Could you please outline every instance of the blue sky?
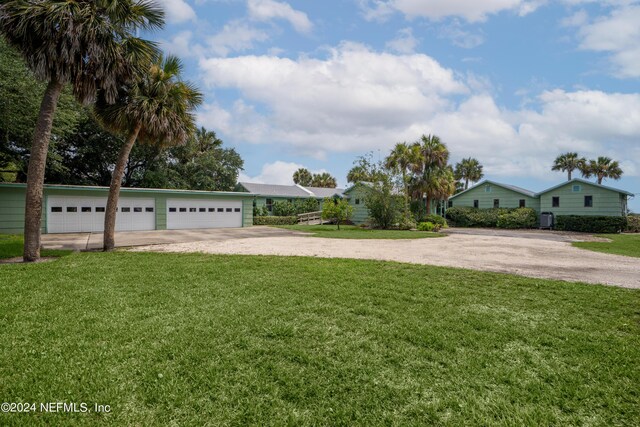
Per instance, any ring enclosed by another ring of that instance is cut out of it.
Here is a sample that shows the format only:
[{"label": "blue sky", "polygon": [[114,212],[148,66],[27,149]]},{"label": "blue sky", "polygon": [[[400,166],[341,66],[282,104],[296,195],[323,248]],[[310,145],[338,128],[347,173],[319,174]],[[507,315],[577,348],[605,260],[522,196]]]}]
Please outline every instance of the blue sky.
[{"label": "blue sky", "polygon": [[[207,99],[198,114],[199,122],[239,151],[246,163],[241,179],[258,182],[289,183],[294,170],[303,166],[313,171],[329,171],[345,186],[347,173],[356,157],[371,152],[382,158],[396,142],[417,140],[422,134],[435,133],[449,146],[453,162],[469,155],[478,158],[485,168],[485,177],[538,191],[562,181],[566,176],[549,170],[554,157],[565,151],[577,151],[590,159],[603,154],[620,161],[625,173],[622,180],[605,184],[640,193],[640,0],[344,0],[340,1],[216,0],[158,0],[168,12],[166,29],[152,35],[164,49],[184,59],[188,77],[203,89]],[[630,204],[634,211],[640,211],[640,194]]]}]

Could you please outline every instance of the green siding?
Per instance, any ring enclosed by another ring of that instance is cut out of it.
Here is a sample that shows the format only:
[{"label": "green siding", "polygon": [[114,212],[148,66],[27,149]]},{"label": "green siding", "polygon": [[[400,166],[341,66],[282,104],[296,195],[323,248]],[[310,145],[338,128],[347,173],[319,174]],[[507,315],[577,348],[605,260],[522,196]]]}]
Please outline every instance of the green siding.
[{"label": "green siding", "polygon": [[[254,195],[249,194],[245,195],[236,193],[188,192],[166,190],[138,189],[122,188],[120,198],[125,199],[129,197],[142,198],[155,198],[156,230],[166,230],[167,214],[166,200],[169,198],[210,199],[243,200],[243,226],[248,227],[253,225],[253,213],[252,204]],[[0,233],[13,234],[23,234],[24,221],[25,185],[7,184],[0,184]],[[108,197],[108,188],[87,187],[77,187],[67,188],[56,186],[45,186],[42,225],[42,232],[46,233],[47,196],[54,196]]]},{"label": "green siding", "polygon": [[[615,216],[622,216],[625,198],[627,197],[620,193],[597,185],[580,182],[568,182],[567,184],[553,190],[540,195],[540,212],[551,212],[555,215]],[[584,196],[593,196],[593,207],[584,207]],[[559,197],[559,207],[552,207],[552,197]],[[574,193],[573,188],[574,185],[580,185],[580,191]]]},{"label": "green siding", "polygon": [[[474,207],[474,200],[478,200],[480,209],[494,208],[494,199],[499,199],[501,208],[518,208],[520,199],[524,199],[526,207],[534,208],[538,213],[540,210],[540,200],[535,197],[530,197],[518,192],[501,187],[491,183],[477,186],[455,197],[450,199],[453,207]],[[490,192],[486,192],[486,187],[490,187]]]},{"label": "green siding", "polygon": [[[368,222],[369,218],[369,212],[366,206],[365,201],[368,191],[367,186],[359,185],[354,187],[345,195],[347,198],[349,203],[354,209],[353,214],[350,220],[355,224],[362,224]],[[359,199],[359,204],[356,204],[356,199]]]}]

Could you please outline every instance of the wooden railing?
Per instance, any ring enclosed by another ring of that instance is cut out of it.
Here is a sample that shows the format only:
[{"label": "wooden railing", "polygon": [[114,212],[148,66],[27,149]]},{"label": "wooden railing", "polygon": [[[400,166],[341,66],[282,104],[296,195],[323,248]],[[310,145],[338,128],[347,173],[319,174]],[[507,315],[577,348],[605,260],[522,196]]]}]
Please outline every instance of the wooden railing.
[{"label": "wooden railing", "polygon": [[309,225],[313,223],[314,224],[321,224],[323,223],[322,218],[322,211],[318,211],[314,212],[310,212],[297,215],[298,219],[298,224],[305,224]]}]

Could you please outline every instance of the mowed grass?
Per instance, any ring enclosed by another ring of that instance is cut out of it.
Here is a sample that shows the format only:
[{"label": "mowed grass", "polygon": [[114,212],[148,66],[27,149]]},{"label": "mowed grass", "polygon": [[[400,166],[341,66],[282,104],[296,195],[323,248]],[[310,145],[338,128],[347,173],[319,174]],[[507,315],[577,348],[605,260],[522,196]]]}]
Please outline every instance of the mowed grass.
[{"label": "mowed grass", "polygon": [[[19,235],[14,235],[0,234],[0,259],[5,259],[17,257],[21,257],[23,254],[23,236]],[[70,254],[73,251],[63,250],[41,250],[41,257],[57,257]]]},{"label": "mowed grass", "polygon": [[341,226],[339,231],[335,225],[289,225],[287,226],[276,226],[279,228],[285,228],[287,229],[312,233],[312,237],[334,238],[347,239],[416,239],[436,237],[443,237],[446,235],[439,233],[403,230],[382,230],[368,229],[347,225]]},{"label": "mowed grass", "polygon": [[0,265],[0,397],[7,402],[85,402],[111,405],[110,414],[0,414],[0,425],[505,425],[637,425],[640,415],[640,291],[525,278],[508,275],[376,261],[307,258],[114,252],[110,253],[76,253],[50,263]]},{"label": "mowed grass", "polygon": [[573,245],[580,248],[594,251],[634,257],[640,257],[640,234],[606,234],[604,235],[598,235],[598,237],[604,237],[610,239],[612,242],[575,242]]}]

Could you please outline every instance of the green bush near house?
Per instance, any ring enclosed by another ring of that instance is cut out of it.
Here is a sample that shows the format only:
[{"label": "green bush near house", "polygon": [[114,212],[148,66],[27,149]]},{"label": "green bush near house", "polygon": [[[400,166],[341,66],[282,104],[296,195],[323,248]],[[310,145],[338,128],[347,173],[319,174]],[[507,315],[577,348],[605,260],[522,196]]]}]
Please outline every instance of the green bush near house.
[{"label": "green bush near house", "polygon": [[555,217],[555,224],[554,229],[562,231],[569,231],[593,233],[618,233],[627,228],[627,217],[589,216],[567,215],[565,216],[559,216]]},{"label": "green bush near house", "polygon": [[418,231],[434,232],[438,232],[440,230],[441,226],[440,224],[435,224],[431,222],[420,222],[417,227]]},{"label": "green bush near house", "polygon": [[538,223],[538,217],[536,211],[531,208],[519,208],[517,209],[503,213],[498,216],[497,227],[507,229],[520,229],[535,228]]},{"label": "green bush near house", "polygon": [[626,232],[635,233],[640,233],[640,215],[634,214],[627,216],[627,225]]},{"label": "green bush near house", "polygon": [[295,225],[299,222],[297,216],[255,216],[253,222],[254,225]]},{"label": "green bush near house", "polygon": [[338,199],[326,198],[323,203],[322,213],[321,215],[323,220],[328,220],[337,225],[338,231],[340,228],[340,224],[349,221],[349,220],[353,214],[354,208],[344,199]]},{"label": "green bush near house", "polygon": [[273,203],[272,212],[273,216],[293,216],[304,213],[319,211],[319,204],[318,200],[309,198],[311,199],[300,199],[292,202],[286,201],[277,201]]},{"label": "green bush near house", "polygon": [[365,199],[365,204],[369,212],[371,222],[374,228],[384,229],[388,229],[399,223],[402,217],[403,202],[401,197],[393,194],[393,187],[390,179],[386,179],[379,183],[376,183],[374,188],[370,191]]},{"label": "green bush near house", "polygon": [[435,225],[439,225],[441,229],[442,228],[447,228],[448,226],[447,222],[445,218],[439,215],[434,214],[430,214],[425,216],[425,220],[421,222],[430,222],[434,224]]}]

